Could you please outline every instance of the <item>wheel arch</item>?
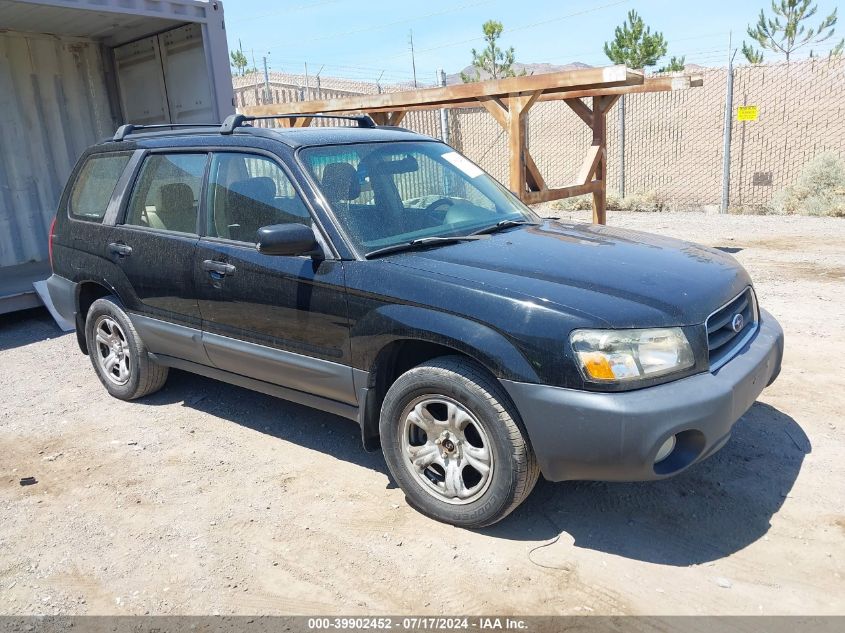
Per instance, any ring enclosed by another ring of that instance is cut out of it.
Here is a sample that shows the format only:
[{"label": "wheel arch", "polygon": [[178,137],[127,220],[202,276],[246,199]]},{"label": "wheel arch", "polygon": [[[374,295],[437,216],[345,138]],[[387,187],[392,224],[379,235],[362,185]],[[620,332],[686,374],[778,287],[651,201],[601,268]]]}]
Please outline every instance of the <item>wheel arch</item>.
[{"label": "wheel arch", "polygon": [[539,382],[538,376],[524,355],[503,335],[484,324],[456,315],[418,307],[393,305],[372,313],[353,328],[353,348],[363,346],[358,362],[367,372],[367,387],[359,386],[359,418],[364,446],[368,450],[377,450],[380,446],[378,426],[382,403],[389,388],[402,373],[434,358],[450,355],[460,356],[475,362],[495,379],[507,379],[525,382]]},{"label": "wheel arch", "polygon": [[112,295],[116,297],[118,296],[115,290],[103,282],[94,280],[85,280],[77,283],[76,298],[76,333],[77,341],[81,351],[85,354],[88,355],[87,343],[85,337],[86,318],[92,304],[97,300],[104,297]]}]

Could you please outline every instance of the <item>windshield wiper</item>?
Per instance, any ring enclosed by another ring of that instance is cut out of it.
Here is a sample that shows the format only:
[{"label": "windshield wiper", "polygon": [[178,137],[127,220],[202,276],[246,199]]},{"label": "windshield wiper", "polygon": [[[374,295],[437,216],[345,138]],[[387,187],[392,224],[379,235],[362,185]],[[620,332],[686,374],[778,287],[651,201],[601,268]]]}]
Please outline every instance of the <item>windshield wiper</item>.
[{"label": "windshield wiper", "polygon": [[467,235],[469,236],[431,237],[421,238],[377,249],[369,252],[365,254],[365,258],[369,259],[381,255],[397,252],[405,251],[435,245],[454,243],[465,241],[474,241],[482,238],[480,235]]},{"label": "windshield wiper", "polygon": [[524,225],[532,225],[536,226],[538,223],[533,221],[518,219],[507,219],[498,222],[494,225],[477,230],[470,234],[474,236],[492,233],[507,228]]}]

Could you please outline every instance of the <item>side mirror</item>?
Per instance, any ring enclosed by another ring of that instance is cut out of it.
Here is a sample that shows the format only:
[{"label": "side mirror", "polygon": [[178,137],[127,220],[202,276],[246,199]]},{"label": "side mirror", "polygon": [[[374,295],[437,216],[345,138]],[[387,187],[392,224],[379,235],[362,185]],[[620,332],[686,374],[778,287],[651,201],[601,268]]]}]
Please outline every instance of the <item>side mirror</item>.
[{"label": "side mirror", "polygon": [[258,229],[256,249],[263,254],[277,256],[321,255],[322,251],[317,243],[312,227],[297,223],[290,223],[265,226]]}]

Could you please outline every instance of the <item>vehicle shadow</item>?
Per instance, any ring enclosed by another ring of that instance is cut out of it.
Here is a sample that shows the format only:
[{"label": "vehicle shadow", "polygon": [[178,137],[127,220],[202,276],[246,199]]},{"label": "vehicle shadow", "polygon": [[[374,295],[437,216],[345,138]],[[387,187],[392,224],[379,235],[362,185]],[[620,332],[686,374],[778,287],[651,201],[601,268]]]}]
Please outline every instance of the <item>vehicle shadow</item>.
[{"label": "vehicle shadow", "polygon": [[[162,390],[139,401],[152,406],[177,403],[192,409],[210,414],[267,435],[331,455],[336,458],[389,476],[385,462],[380,452],[369,453],[363,450],[359,425],[354,421],[254,391],[187,372],[171,369],[167,383]],[[388,488],[396,487],[391,478]]]},{"label": "vehicle shadow", "polygon": [[569,535],[574,541],[574,546],[659,564],[685,566],[712,561],[737,552],[765,535],[769,528],[771,518],[780,508],[796,480],[806,454],[811,452],[810,441],[793,418],[767,404],[757,402],[735,426],[732,438],[722,450],[674,478],[655,482],[621,483],[580,482],[552,483],[541,481],[527,501],[506,520],[482,532],[501,539],[535,541]]},{"label": "vehicle shadow", "polygon": [[0,315],[0,351],[17,348],[50,338],[55,338],[71,334],[70,332],[64,332],[58,327],[46,308],[40,307]]},{"label": "vehicle shadow", "polygon": [[[513,514],[497,525],[478,531],[492,538],[536,542],[554,538],[565,533],[574,539],[574,546],[660,564],[686,566],[717,560],[740,550],[764,536],[770,526],[771,517],[779,510],[799,474],[805,455],[811,452],[810,441],[793,418],[764,403],[756,403],[736,425],[733,436],[723,450],[678,476],[664,481],[628,483],[580,482],[549,483],[541,479],[533,493]],[[315,450],[385,475],[390,489],[396,487],[380,453],[367,453],[362,448],[358,426],[349,420],[222,382],[173,369],[165,389],[141,400],[152,406],[176,403],[230,421],[264,434]]]}]

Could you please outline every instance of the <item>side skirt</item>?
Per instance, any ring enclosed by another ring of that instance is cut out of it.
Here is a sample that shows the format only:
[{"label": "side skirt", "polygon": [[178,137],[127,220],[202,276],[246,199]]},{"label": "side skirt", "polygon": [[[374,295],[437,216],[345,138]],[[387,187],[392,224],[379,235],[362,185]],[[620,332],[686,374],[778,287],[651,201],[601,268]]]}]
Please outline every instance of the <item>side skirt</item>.
[{"label": "side skirt", "polygon": [[343,403],[236,374],[197,363],[169,356],[150,353],[151,359],[162,365],[194,373],[276,397],[330,413],[355,421],[359,421],[359,407]]}]

